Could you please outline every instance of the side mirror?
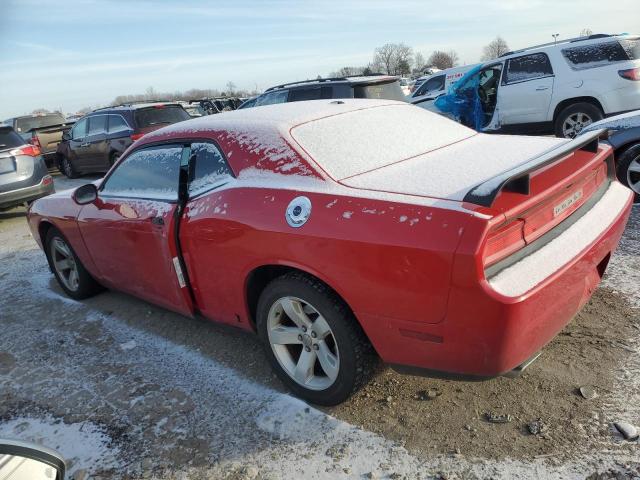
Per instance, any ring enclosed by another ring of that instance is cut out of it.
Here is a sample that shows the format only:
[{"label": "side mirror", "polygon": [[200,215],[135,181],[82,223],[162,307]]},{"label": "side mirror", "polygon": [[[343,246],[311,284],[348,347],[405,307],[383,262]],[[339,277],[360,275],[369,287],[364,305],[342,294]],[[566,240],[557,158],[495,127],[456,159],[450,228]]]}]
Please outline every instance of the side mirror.
[{"label": "side mirror", "polygon": [[97,187],[94,184],[90,183],[77,188],[73,194],[73,199],[77,204],[82,205],[90,204],[96,200],[98,195]]},{"label": "side mirror", "polygon": [[0,478],[8,478],[38,480],[64,480],[66,466],[63,457],[55,451],[42,446],[20,441],[8,440],[0,440],[0,455],[3,459],[0,463]]},{"label": "side mirror", "polygon": [[64,141],[68,141],[72,139],[71,135],[69,131],[64,131],[62,135],[62,140]]}]

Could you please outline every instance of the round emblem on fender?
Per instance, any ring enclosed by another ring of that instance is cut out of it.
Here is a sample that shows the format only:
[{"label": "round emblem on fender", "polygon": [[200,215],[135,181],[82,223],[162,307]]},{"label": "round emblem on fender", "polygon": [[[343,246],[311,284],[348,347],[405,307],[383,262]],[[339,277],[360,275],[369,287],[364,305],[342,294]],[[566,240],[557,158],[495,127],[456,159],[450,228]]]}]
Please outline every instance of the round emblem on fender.
[{"label": "round emblem on fender", "polygon": [[305,224],[309,217],[311,212],[311,202],[308,197],[300,196],[292,200],[287,207],[285,216],[288,224],[292,227],[300,227]]}]

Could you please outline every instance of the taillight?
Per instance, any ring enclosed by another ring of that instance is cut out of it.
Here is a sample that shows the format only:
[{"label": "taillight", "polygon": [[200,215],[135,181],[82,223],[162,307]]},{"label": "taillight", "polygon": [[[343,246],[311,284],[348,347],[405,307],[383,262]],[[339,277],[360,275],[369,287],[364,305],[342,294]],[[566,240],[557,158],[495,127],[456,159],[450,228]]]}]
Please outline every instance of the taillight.
[{"label": "taillight", "polygon": [[525,246],[524,233],[524,221],[516,219],[504,226],[500,226],[491,230],[488,235],[483,254],[483,261],[485,268],[510,255]]},{"label": "taillight", "polygon": [[144,133],[136,133],[138,134],[133,134],[131,135],[131,139],[134,141],[136,141],[144,136]]},{"label": "taillight", "polygon": [[26,145],[19,148],[10,151],[10,155],[14,156],[23,155],[35,157],[41,154],[41,151],[39,147],[34,145]]},{"label": "taillight", "polygon": [[49,175],[45,175],[42,180],[42,184],[46,186],[47,185],[51,185],[49,184],[53,183],[53,178]]},{"label": "taillight", "polygon": [[39,148],[41,148],[41,144],[39,139],[37,135],[33,135],[27,142]]},{"label": "taillight", "polygon": [[640,81],[640,68],[634,68],[630,69],[622,70],[618,71],[618,74],[623,78],[634,81]]}]

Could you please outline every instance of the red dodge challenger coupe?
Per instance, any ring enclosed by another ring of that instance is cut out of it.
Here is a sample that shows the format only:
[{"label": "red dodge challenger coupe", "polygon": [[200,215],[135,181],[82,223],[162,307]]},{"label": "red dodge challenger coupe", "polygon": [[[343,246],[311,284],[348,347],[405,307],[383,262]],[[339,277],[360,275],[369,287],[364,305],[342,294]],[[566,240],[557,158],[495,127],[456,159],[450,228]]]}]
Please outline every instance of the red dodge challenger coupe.
[{"label": "red dodge challenger coupe", "polygon": [[615,180],[611,147],[598,143],[601,130],[573,140],[479,134],[445,118],[404,103],[374,100],[319,100],[261,107],[188,120],[146,135],[127,150],[103,180],[38,200],[29,210],[29,224],[63,290],[74,299],[86,298],[104,287],[123,291],[188,316],[198,316],[257,332],[278,375],[297,395],[317,404],[339,404],[366,381],[376,357],[402,371],[481,379],[522,370],[582,307],[597,286],[624,229],[632,202],[632,193]]}]

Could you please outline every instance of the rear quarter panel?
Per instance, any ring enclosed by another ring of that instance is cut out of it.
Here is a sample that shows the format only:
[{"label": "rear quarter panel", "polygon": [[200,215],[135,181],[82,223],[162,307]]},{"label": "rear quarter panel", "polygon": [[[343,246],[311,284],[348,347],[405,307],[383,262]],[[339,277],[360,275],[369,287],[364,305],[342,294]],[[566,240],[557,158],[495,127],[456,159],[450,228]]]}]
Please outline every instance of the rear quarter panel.
[{"label": "rear quarter panel", "polygon": [[[236,314],[245,328],[251,328],[246,298],[246,281],[255,268],[265,265],[288,265],[315,275],[330,286],[348,303],[367,331],[377,328],[363,321],[372,313],[386,322],[396,319],[418,323],[438,323],[445,315],[453,255],[470,214],[462,212],[376,200],[360,199],[324,193],[312,193],[266,188],[229,188],[204,195],[188,204],[181,227],[181,243],[197,303],[204,315],[224,322],[237,323]],[[309,220],[300,228],[289,227],[284,216],[288,204],[299,195],[306,195],[313,202]]]}]

